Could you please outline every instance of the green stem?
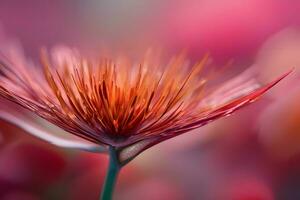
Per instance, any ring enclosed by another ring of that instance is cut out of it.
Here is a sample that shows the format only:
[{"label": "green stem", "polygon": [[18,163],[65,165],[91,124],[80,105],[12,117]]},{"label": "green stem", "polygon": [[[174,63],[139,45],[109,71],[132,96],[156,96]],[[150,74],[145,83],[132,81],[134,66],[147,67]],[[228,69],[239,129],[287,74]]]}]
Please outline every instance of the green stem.
[{"label": "green stem", "polygon": [[113,193],[118,175],[121,168],[121,165],[118,160],[117,152],[115,148],[110,146],[109,149],[109,164],[107,172],[105,181],[103,186],[101,195],[100,200],[111,200],[113,195]]}]

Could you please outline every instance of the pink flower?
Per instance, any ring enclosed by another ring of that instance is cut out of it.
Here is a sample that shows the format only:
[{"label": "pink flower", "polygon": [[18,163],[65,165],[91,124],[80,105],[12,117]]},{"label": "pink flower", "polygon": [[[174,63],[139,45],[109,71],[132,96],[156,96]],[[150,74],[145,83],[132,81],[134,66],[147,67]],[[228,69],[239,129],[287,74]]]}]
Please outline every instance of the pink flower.
[{"label": "pink flower", "polygon": [[148,55],[140,62],[132,63],[127,59],[99,59],[95,61],[83,57],[77,51],[66,48],[59,48],[52,52],[50,59],[45,50],[41,57],[41,67],[30,62],[16,51],[12,51],[10,55],[2,56],[0,72],[0,94],[7,99],[16,103],[49,122],[59,127],[62,134],[54,134],[43,129],[38,122],[20,114],[13,115],[6,111],[0,111],[0,117],[22,128],[33,135],[59,146],[98,152],[106,152],[109,146],[116,148],[118,152],[118,157],[121,163],[126,163],[144,150],[163,141],[198,128],[217,119],[227,116],[244,106],[253,102],[287,75],[287,73],[267,85],[262,86],[252,77],[252,73],[248,71],[216,88],[209,86],[210,77],[202,70],[208,59],[207,55],[200,61],[188,67],[188,63],[183,55],[176,56],[167,64],[158,63]]}]

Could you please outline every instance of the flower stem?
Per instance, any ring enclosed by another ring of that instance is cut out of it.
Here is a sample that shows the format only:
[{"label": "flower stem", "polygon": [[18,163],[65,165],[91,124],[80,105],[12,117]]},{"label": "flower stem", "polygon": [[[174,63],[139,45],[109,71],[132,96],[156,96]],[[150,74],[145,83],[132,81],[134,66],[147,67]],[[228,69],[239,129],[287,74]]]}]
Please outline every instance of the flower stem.
[{"label": "flower stem", "polygon": [[103,186],[101,195],[100,200],[111,200],[113,195],[113,193],[118,175],[121,168],[121,166],[118,160],[117,153],[116,149],[114,147],[110,146],[109,149],[109,164],[106,176],[105,181]]}]

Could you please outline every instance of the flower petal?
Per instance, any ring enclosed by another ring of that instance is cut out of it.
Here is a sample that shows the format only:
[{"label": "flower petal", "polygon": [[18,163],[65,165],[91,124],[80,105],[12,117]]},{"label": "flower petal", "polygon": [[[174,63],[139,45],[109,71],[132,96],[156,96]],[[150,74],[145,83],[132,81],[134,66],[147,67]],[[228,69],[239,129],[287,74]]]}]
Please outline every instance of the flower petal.
[{"label": "flower petal", "polygon": [[[52,134],[44,128],[38,127],[37,126],[33,121],[29,121],[27,116],[21,116],[20,114],[14,115],[13,115],[6,111],[1,110],[0,113],[0,119],[1,119],[14,125],[22,129],[26,132],[40,139],[50,143],[57,146],[66,148],[71,149],[75,149],[87,151],[92,152],[106,152],[106,148],[97,144],[94,144],[87,141],[83,140],[80,138],[67,133],[64,133],[69,135],[71,135],[66,138]],[[63,130],[60,131],[64,132]]]},{"label": "flower petal", "polygon": [[260,88],[261,84],[259,83],[255,77],[256,73],[254,68],[250,68],[245,71],[236,77],[232,78],[228,81],[226,82],[220,87],[216,90],[203,99],[201,100],[200,104],[204,107],[210,107],[215,108],[226,103],[230,102],[230,101],[238,98],[248,94],[256,89]]},{"label": "flower petal", "polygon": [[[241,96],[236,97],[233,99],[228,97],[228,101],[215,109],[209,113],[192,124],[187,125],[181,130],[177,132],[164,134],[159,137],[150,138],[145,140],[140,141],[126,147],[120,151],[119,156],[120,162],[126,163],[128,162],[145,150],[157,144],[166,140],[200,127],[217,119],[228,116],[237,110],[255,101],[271,88],[291,73],[294,70],[291,70],[275,80],[268,84],[257,89],[255,86],[252,91],[248,91],[245,95],[245,93]],[[248,88],[250,86],[248,83],[244,85]]]}]

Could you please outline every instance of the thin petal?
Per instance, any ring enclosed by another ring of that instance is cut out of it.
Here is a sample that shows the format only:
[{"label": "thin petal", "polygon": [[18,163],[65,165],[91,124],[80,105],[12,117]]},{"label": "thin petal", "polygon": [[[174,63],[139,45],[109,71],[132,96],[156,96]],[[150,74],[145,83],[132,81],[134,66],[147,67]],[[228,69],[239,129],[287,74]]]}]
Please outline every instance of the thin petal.
[{"label": "thin petal", "polygon": [[255,72],[253,68],[249,68],[241,74],[229,80],[216,90],[203,99],[201,101],[200,105],[204,107],[212,107],[214,108],[229,102],[240,97],[244,96],[257,89],[261,87],[261,85],[255,77]]},{"label": "thin petal", "polygon": [[285,74],[268,84],[257,89],[252,90],[243,96],[234,99],[234,100],[230,99],[230,101],[217,108],[205,116],[196,121],[181,128],[181,130],[178,130],[172,133],[168,133],[164,134],[159,137],[157,137],[140,141],[126,147],[120,151],[119,157],[120,161],[126,163],[128,162],[145,150],[157,144],[166,140],[187,132],[196,128],[198,128],[219,118],[227,116],[231,114],[237,110],[255,101],[271,88],[283,79],[293,71],[293,69]]},{"label": "thin petal", "polygon": [[38,127],[31,121],[27,120],[25,116],[16,115],[12,115],[6,111],[0,111],[0,119],[1,119],[14,125],[22,129],[26,132],[40,139],[50,143],[57,146],[66,148],[71,149],[75,149],[87,151],[92,152],[106,152],[106,148],[97,144],[94,144],[81,139],[82,138],[78,138],[75,136],[70,136],[67,139],[60,136],[54,135],[52,134],[44,128]]}]

